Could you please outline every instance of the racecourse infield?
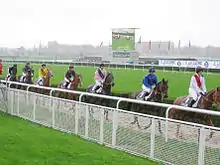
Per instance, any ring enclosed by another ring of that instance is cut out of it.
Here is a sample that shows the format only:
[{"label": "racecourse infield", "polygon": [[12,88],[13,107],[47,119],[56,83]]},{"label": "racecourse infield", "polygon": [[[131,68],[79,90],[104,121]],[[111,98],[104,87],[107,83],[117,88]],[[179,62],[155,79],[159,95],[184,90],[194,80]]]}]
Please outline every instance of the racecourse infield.
[{"label": "racecourse infield", "polygon": [[[148,70],[139,69],[133,70],[135,69],[131,69],[117,68],[119,69],[111,68],[106,68],[107,71],[112,71],[115,79],[115,85],[112,89],[112,92],[119,94],[123,94],[128,93],[135,92],[141,89],[142,81],[143,77],[148,73]],[[169,99],[172,100],[180,96],[186,95],[188,94],[188,90],[190,79],[193,74],[192,72],[177,72],[157,70],[156,75],[157,73],[158,81],[161,81],[163,78],[168,81],[169,88],[168,91]],[[83,84],[82,89],[86,89],[89,85],[94,83],[94,73],[97,67],[75,66],[75,71],[82,74],[82,78]],[[54,76],[51,80],[51,84],[56,87],[64,78],[65,73],[68,69],[68,65],[58,65],[54,64],[52,65],[47,65],[47,67],[51,68]],[[212,89],[220,86],[220,73],[208,73],[210,74],[203,73],[206,80],[207,90],[211,90]],[[41,65],[31,64],[35,71],[34,80],[38,77],[38,70]],[[11,65],[5,64],[3,68],[3,76],[7,75],[7,68]],[[21,74],[24,64],[18,64],[18,72],[17,76]]]}]

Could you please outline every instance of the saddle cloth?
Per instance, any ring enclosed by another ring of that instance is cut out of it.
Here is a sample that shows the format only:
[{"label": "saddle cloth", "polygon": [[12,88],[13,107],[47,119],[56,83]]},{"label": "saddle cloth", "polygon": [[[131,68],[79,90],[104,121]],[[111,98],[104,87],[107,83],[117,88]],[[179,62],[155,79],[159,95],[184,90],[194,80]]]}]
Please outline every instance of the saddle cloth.
[{"label": "saddle cloth", "polygon": [[[189,96],[187,96],[183,101],[181,104],[183,106],[187,106],[187,108],[190,102],[191,102],[193,98]],[[201,96],[199,96],[195,103],[191,106],[195,108],[198,106],[199,99],[200,101]]]}]

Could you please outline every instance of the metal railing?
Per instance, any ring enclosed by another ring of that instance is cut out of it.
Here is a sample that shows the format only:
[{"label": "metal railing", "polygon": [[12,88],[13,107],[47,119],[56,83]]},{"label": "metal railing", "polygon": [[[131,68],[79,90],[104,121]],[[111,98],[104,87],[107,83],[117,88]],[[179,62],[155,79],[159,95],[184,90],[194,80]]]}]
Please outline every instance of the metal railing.
[{"label": "metal railing", "polygon": [[[193,123],[170,119],[168,117],[169,110],[173,108],[186,111],[197,112],[205,114],[220,116],[220,112],[211,111],[166,104],[150,102],[124,98],[107,96],[83,92],[61,89],[45,87],[40,87],[38,88],[50,90],[50,94],[49,96],[36,93],[29,91],[31,87],[35,88],[38,86],[18,83],[16,82],[7,82],[2,80],[1,83],[7,84],[1,88],[3,92],[0,94],[0,98],[6,102],[6,107],[1,101],[0,105],[3,111],[8,111],[8,113],[57,129],[79,135],[86,139],[93,140],[110,147],[127,151],[133,154],[157,160],[169,164],[197,164],[201,165],[206,164],[220,164],[219,154],[220,148],[220,128],[212,127],[200,124]],[[120,109],[120,102],[129,102],[167,108],[166,117],[160,117],[127,111]],[[86,103],[81,100],[84,95],[114,100],[116,100],[117,104],[116,108],[113,108]],[[79,101],[68,100],[54,97],[52,93],[56,91],[68,92],[79,95]],[[150,130],[139,129],[134,125],[130,124],[134,115],[138,117],[141,124],[146,125],[150,120],[152,123]],[[183,138],[175,137],[176,132],[176,128],[178,124],[182,125]],[[26,91],[9,87],[13,85],[22,85],[27,86]],[[206,141],[206,138],[210,132],[210,130],[215,133],[213,139]],[[159,127],[155,123],[160,121],[164,131],[162,134],[158,131]],[[107,111],[109,116],[108,121],[104,117],[104,112]]]}]

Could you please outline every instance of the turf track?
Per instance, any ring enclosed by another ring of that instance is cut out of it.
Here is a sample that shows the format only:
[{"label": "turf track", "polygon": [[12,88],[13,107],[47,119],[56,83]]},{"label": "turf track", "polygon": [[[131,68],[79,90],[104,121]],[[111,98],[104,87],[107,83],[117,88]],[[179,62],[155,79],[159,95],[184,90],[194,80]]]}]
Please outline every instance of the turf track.
[{"label": "turf track", "polygon": [[[118,94],[127,93],[138,91],[141,87],[142,79],[147,72],[147,70],[139,69],[140,70],[126,69],[121,69],[105,68],[109,71],[112,71],[114,75],[115,79],[115,87],[113,88],[113,92]],[[164,79],[169,81],[169,97],[170,99],[174,99],[177,97],[188,94],[188,89],[190,78],[193,73],[175,72],[173,73],[169,71],[168,72],[164,72],[160,70],[157,71],[158,80],[162,80],[163,77]],[[81,88],[87,88],[90,84],[94,83],[94,73],[96,69],[97,68],[89,67],[82,67],[78,66],[74,68],[78,73],[82,73],[83,79],[83,87]],[[52,80],[52,84],[58,84],[63,78],[65,73],[68,68],[68,65],[47,65],[52,69],[54,76]],[[208,74],[204,74],[204,75],[206,79],[207,89],[210,90],[216,87],[220,86],[220,77],[219,79],[220,74],[216,73],[212,73]],[[34,65],[35,64],[32,65],[35,70],[35,78],[36,80],[38,70],[40,66],[41,65]],[[19,64],[18,67],[18,71],[20,75],[23,65]],[[8,65],[4,65],[4,73],[3,73],[5,76],[8,66]]]},{"label": "turf track", "polygon": [[68,134],[63,133],[34,124],[15,117],[10,116],[0,112],[0,156],[0,165],[36,165],[74,165],[141,165],[145,164],[152,165],[156,165],[157,163],[140,158],[118,151],[110,149],[94,143],[83,140],[75,136]]}]

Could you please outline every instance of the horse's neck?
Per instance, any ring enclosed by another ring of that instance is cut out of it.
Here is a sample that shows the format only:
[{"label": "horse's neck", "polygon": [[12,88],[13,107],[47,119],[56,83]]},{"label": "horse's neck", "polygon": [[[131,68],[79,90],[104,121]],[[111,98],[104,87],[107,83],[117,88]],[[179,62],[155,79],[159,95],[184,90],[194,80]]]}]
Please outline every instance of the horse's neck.
[{"label": "horse's neck", "polygon": [[162,98],[158,96],[160,95],[157,94],[159,88],[157,87],[153,89],[153,92],[151,96],[150,100],[158,102],[159,102],[163,101],[160,99]]},{"label": "horse's neck", "polygon": [[70,88],[72,90],[76,90],[78,86],[78,83],[74,82],[72,82]]},{"label": "horse's neck", "polygon": [[215,91],[216,90],[212,90],[210,91],[204,96],[202,96],[202,98],[199,102],[198,104],[199,108],[208,109],[212,107],[213,99],[214,98],[212,98]]}]

